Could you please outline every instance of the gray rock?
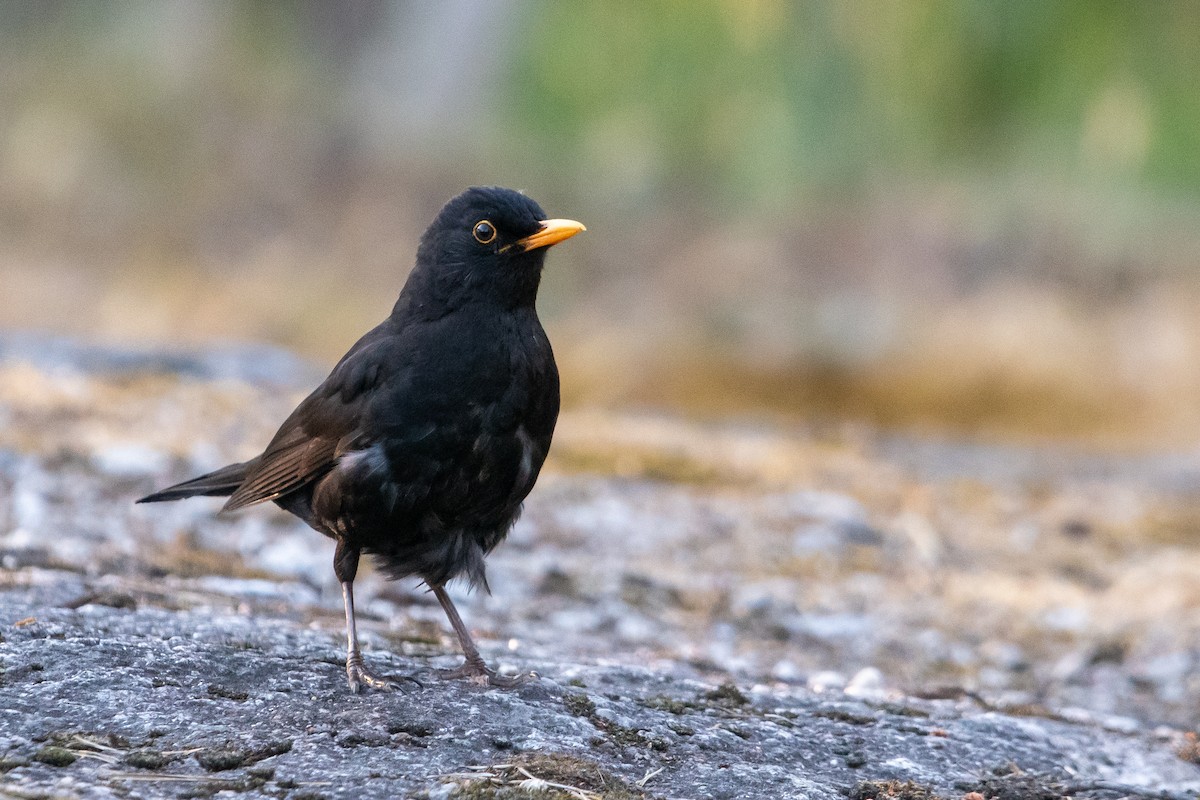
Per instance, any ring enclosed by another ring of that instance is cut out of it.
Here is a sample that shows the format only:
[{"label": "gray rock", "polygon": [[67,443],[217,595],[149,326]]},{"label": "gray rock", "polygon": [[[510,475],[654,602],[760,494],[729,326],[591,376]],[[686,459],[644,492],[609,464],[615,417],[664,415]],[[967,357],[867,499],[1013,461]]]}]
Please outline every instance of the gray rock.
[{"label": "gray rock", "polygon": [[[287,791],[332,798],[454,797],[457,786],[483,786],[480,767],[490,767],[496,784],[529,780],[513,766],[557,784],[589,763],[623,783],[632,796],[757,798],[777,797],[839,798],[870,781],[910,781],[948,798],[1002,783],[1005,776],[1065,792],[1068,787],[1122,786],[1129,797],[1182,798],[1200,789],[1200,767],[1177,758],[1172,741],[1127,725],[1114,732],[1090,719],[1071,721],[987,713],[968,701],[859,698],[769,685],[748,693],[729,686],[717,688],[643,667],[517,661],[550,677],[509,692],[437,678],[425,660],[378,648],[367,657],[387,673],[415,675],[423,685],[389,693],[347,694],[339,630],[275,617],[140,606],[133,610],[92,603],[70,610],[55,599],[79,591],[81,580],[72,574],[33,570],[30,583],[59,578],[39,604],[21,587],[0,592],[4,614],[0,713],[0,791],[23,797],[67,791],[77,797],[177,797],[186,792],[230,791],[245,797],[276,797]],[[204,587],[266,597],[262,581],[217,586],[209,579]]]}]

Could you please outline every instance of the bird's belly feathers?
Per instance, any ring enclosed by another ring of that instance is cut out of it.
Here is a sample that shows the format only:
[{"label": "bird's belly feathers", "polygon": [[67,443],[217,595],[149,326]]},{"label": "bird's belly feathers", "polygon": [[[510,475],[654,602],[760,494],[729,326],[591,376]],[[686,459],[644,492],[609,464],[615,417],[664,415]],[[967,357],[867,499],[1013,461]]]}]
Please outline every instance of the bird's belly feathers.
[{"label": "bird's belly feathers", "polygon": [[392,578],[415,574],[437,584],[464,573],[475,583],[485,584],[482,558],[503,539],[519,515],[522,501],[532,487],[546,455],[545,448],[521,427],[504,435],[480,434],[466,451],[446,454],[436,475],[428,472],[408,480],[396,479],[405,471],[393,469],[385,449],[378,445],[343,455],[338,465],[314,487],[312,507],[328,532],[375,556],[378,563]]},{"label": "bird's belly feathers", "polygon": [[490,432],[473,425],[470,437],[448,436],[445,428],[412,447],[377,444],[342,454],[336,467],[314,485],[313,502],[314,513],[335,536],[375,553],[396,553],[453,536],[467,536],[487,553],[501,540],[519,515],[521,504],[533,486],[547,454],[549,435],[535,436],[522,424],[508,432]]}]

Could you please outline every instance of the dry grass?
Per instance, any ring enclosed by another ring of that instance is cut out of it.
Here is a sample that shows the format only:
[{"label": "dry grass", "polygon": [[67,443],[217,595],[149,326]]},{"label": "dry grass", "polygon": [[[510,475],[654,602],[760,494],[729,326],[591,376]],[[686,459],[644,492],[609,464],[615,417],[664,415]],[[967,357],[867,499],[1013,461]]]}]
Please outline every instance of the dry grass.
[{"label": "dry grass", "polygon": [[[1028,442],[1052,438],[1133,449],[1170,445],[1200,433],[1200,287],[1180,282],[1117,300],[1094,300],[1047,289],[1001,287],[971,297],[933,297],[926,306],[914,297],[895,297],[895,312],[904,318],[894,338],[869,358],[823,358],[819,352],[773,351],[769,342],[735,349],[704,337],[658,339],[632,324],[626,333],[601,332],[594,340],[566,338],[560,345],[568,402],[615,406],[644,405],[681,409],[706,416],[766,412],[792,419],[858,420],[884,428],[942,432]],[[688,322],[679,320],[675,329],[688,330]]]}]

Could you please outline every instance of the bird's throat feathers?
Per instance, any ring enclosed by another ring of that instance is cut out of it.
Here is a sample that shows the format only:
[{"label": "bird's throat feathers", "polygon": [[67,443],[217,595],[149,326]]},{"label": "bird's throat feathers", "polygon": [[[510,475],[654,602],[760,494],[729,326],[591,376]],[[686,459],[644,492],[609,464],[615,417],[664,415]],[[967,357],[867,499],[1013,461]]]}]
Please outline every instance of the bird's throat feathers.
[{"label": "bird's throat feathers", "polygon": [[458,254],[451,248],[439,248],[436,242],[424,240],[418,252],[417,262],[409,276],[392,312],[427,319],[436,319],[468,304],[484,304],[510,310],[535,306],[545,259],[544,250],[515,254]]}]

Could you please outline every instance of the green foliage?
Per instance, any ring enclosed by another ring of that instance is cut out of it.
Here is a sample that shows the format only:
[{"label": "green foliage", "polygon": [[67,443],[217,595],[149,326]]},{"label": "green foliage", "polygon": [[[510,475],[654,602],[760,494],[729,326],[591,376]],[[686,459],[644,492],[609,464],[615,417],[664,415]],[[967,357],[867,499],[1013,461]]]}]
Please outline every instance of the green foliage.
[{"label": "green foliage", "polygon": [[[465,179],[536,188],[545,202],[584,196],[580,213],[615,207],[639,216],[666,207],[762,216],[786,207],[861,198],[869,188],[963,179],[974,195],[1055,195],[1060,187],[1083,187],[1090,197],[1129,197],[1149,208],[1147,193],[1188,201],[1200,193],[1200,4],[1077,0],[876,2],[872,0],[666,0],[662,2],[550,0],[503,4],[355,4],[337,13],[321,0],[234,3],[0,4],[0,171],[17,202],[0,205],[0,232],[46,228],[46,237],[77,242],[87,253],[104,249],[108,239],[159,242],[159,250],[177,252],[176,242],[194,242],[193,227],[212,227],[230,252],[245,251],[262,231],[312,229],[313,220],[287,217],[305,201],[368,182],[391,167],[458,171]],[[76,212],[88,209],[84,222],[53,231],[45,220]]]},{"label": "green foliage", "polygon": [[983,0],[934,0],[922,3],[729,1],[588,3],[581,1],[547,3],[531,14],[513,70],[511,110],[524,133],[559,154],[578,153],[598,176],[618,176],[642,192],[698,190],[765,205],[804,186],[822,189],[898,173],[935,174],[945,169],[1050,172],[1068,179],[1141,182],[1195,191],[1200,185],[1200,93],[1193,89],[1200,70],[1200,5],[1065,0],[1000,4]]}]

